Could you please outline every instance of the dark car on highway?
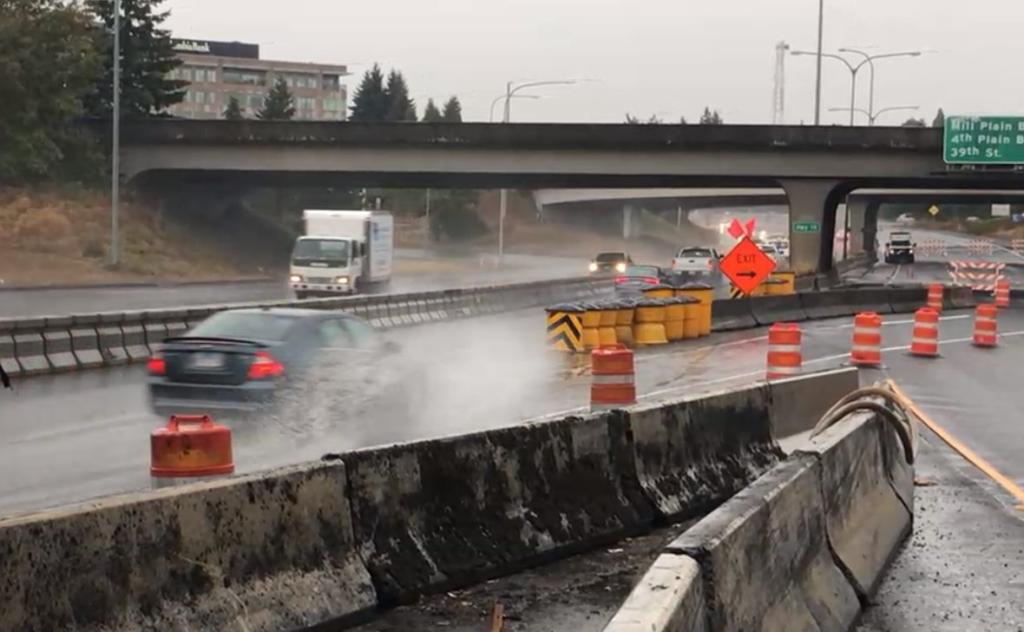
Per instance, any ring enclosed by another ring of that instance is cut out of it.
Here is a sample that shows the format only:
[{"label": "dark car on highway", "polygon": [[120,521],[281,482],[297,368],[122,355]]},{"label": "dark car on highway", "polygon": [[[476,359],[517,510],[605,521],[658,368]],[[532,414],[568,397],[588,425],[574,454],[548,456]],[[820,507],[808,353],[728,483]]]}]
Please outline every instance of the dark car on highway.
[{"label": "dark car on highway", "polygon": [[629,265],[633,264],[632,260],[629,254],[625,252],[603,252],[596,255],[591,261],[588,268],[591,275],[597,275],[604,276],[624,273]]},{"label": "dark car on highway", "polygon": [[616,292],[622,294],[642,294],[644,289],[662,284],[667,278],[665,273],[659,266],[645,265],[630,265],[625,271],[614,278]]},{"label": "dark car on highway", "polygon": [[394,346],[380,338],[369,324],[350,314],[321,310],[285,308],[226,310],[211,316],[183,336],[167,339],[148,361],[148,388],[152,409],[161,415],[182,414],[252,413],[268,408],[282,391],[300,381],[324,353],[352,354],[349,360],[356,365],[362,356],[382,355],[394,350]]}]

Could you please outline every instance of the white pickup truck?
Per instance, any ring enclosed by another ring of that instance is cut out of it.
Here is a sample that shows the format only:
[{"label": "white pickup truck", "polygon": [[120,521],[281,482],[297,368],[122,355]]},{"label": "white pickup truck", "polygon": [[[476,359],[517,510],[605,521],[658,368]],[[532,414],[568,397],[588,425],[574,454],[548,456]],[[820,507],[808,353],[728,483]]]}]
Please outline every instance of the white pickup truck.
[{"label": "white pickup truck", "polygon": [[671,271],[675,274],[699,277],[716,278],[720,275],[719,262],[721,257],[714,248],[696,247],[681,248],[671,262]]}]

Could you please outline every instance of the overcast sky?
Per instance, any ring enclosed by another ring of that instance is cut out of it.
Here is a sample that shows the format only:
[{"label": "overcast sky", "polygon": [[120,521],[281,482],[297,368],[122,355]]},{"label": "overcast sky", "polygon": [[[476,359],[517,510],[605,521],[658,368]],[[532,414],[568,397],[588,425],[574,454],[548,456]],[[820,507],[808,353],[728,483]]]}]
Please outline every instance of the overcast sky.
[{"label": "overcast sky", "polygon": [[[462,99],[466,120],[487,120],[492,99],[503,92],[506,81],[585,79],[577,85],[544,87],[533,91],[543,98],[514,102],[513,121],[621,122],[627,112],[644,117],[655,114],[670,122],[682,115],[693,123],[706,104],[719,109],[727,123],[767,123],[770,118],[776,42],[784,40],[795,49],[813,50],[816,40],[817,0],[364,0],[165,0],[171,15],[167,24],[176,37],[246,41],[260,44],[262,58],[349,64],[351,93],[362,73],[374,61],[403,71],[421,111],[428,96],[440,101],[455,93]],[[874,106],[919,105],[919,115],[930,121],[940,105],[948,113],[1024,113],[1024,0],[825,0],[825,51],[849,45],[877,53],[908,50],[924,50],[923,57],[878,61]],[[813,121],[814,57],[786,57],[786,123]],[[848,106],[851,75],[839,61],[824,59],[823,123],[846,122],[849,114],[826,112],[827,108]],[[858,106],[867,107],[867,68],[859,76]],[[879,119],[879,124],[898,124],[914,112],[894,112]]]}]

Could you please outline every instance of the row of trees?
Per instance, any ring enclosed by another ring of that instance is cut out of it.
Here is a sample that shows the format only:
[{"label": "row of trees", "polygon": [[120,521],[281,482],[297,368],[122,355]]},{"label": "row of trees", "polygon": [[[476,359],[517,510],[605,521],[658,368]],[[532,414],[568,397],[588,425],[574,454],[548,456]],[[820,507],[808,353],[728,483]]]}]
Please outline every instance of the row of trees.
[{"label": "row of trees", "polygon": [[[84,0],[84,4],[63,0],[0,0],[0,180],[25,181],[52,178],[87,179],[101,175],[103,161],[94,140],[79,130],[75,123],[80,117],[110,117],[112,103],[113,0]],[[121,111],[125,118],[157,115],[184,98],[187,83],[170,78],[173,70],[181,63],[175,54],[169,32],[159,27],[168,15],[158,9],[163,0],[122,0],[122,18],[120,23]]]},{"label": "row of trees", "polygon": [[[706,106],[699,119],[698,124],[705,125],[720,125],[725,123],[717,109],[712,109]],[[641,119],[627,112],[625,120],[626,124],[664,124],[664,122],[658,115],[652,115],[646,119]],[[680,117],[679,123],[684,125],[688,123],[685,117]]]},{"label": "row of trees", "polygon": [[[88,179],[102,174],[104,162],[95,141],[79,130],[75,123],[81,117],[109,118],[112,109],[114,0],[38,0],[0,0],[0,181],[26,181],[63,178]],[[180,64],[169,32],[161,26],[169,13],[160,9],[164,0],[121,0],[122,14],[120,22],[121,114],[126,118],[166,115],[167,108],[184,100],[188,83],[174,78],[172,73]],[[417,121],[416,107],[402,73],[392,70],[385,81],[380,67],[375,65],[364,77],[354,97],[351,119],[358,121]],[[281,77],[269,91],[257,118],[273,120],[289,120],[296,114],[295,99]],[[430,100],[424,108],[422,121],[462,122],[462,112],[457,97],[451,97],[441,110]],[[237,100],[231,99],[223,115],[230,119],[243,119],[243,111]]]},{"label": "row of trees", "polygon": [[462,122],[461,104],[456,96],[452,96],[445,104],[442,112],[430,98],[424,108],[422,120],[418,118],[415,101],[410,97],[408,85],[402,73],[393,69],[388,74],[385,82],[383,70],[377,63],[372,68],[365,73],[354,95],[350,120],[355,121],[384,122],[416,121],[431,122]]},{"label": "row of trees", "polygon": [[[419,120],[426,122],[462,122],[461,105],[457,97],[453,96],[445,103],[443,111],[438,109],[433,100],[429,99],[425,107],[422,119],[418,119],[415,101],[410,97],[407,83],[402,73],[391,69],[385,82],[383,72],[377,63],[364,76],[354,96],[350,120],[376,122],[415,122]],[[288,120],[294,117],[296,111],[293,97],[283,78],[279,78],[268,94],[260,111],[256,113],[257,118],[265,120]],[[242,108],[235,97],[231,97],[223,115],[229,120],[240,120],[244,118]]]}]

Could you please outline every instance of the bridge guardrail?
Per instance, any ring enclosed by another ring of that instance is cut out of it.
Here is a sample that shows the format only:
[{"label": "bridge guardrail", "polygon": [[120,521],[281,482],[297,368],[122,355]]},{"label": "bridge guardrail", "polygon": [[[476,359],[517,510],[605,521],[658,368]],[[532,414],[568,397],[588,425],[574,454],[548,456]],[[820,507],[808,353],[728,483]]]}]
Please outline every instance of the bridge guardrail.
[{"label": "bridge guardrail", "polygon": [[377,327],[387,329],[491,314],[542,305],[557,300],[569,301],[592,297],[612,287],[609,280],[584,277],[566,279],[399,294],[327,298],[299,301],[287,300],[136,311],[121,311],[63,316],[0,319],[0,359],[8,375],[21,377],[143,362],[165,338],[182,334],[196,324],[216,312],[239,307],[297,307],[346,310],[364,318]]}]

